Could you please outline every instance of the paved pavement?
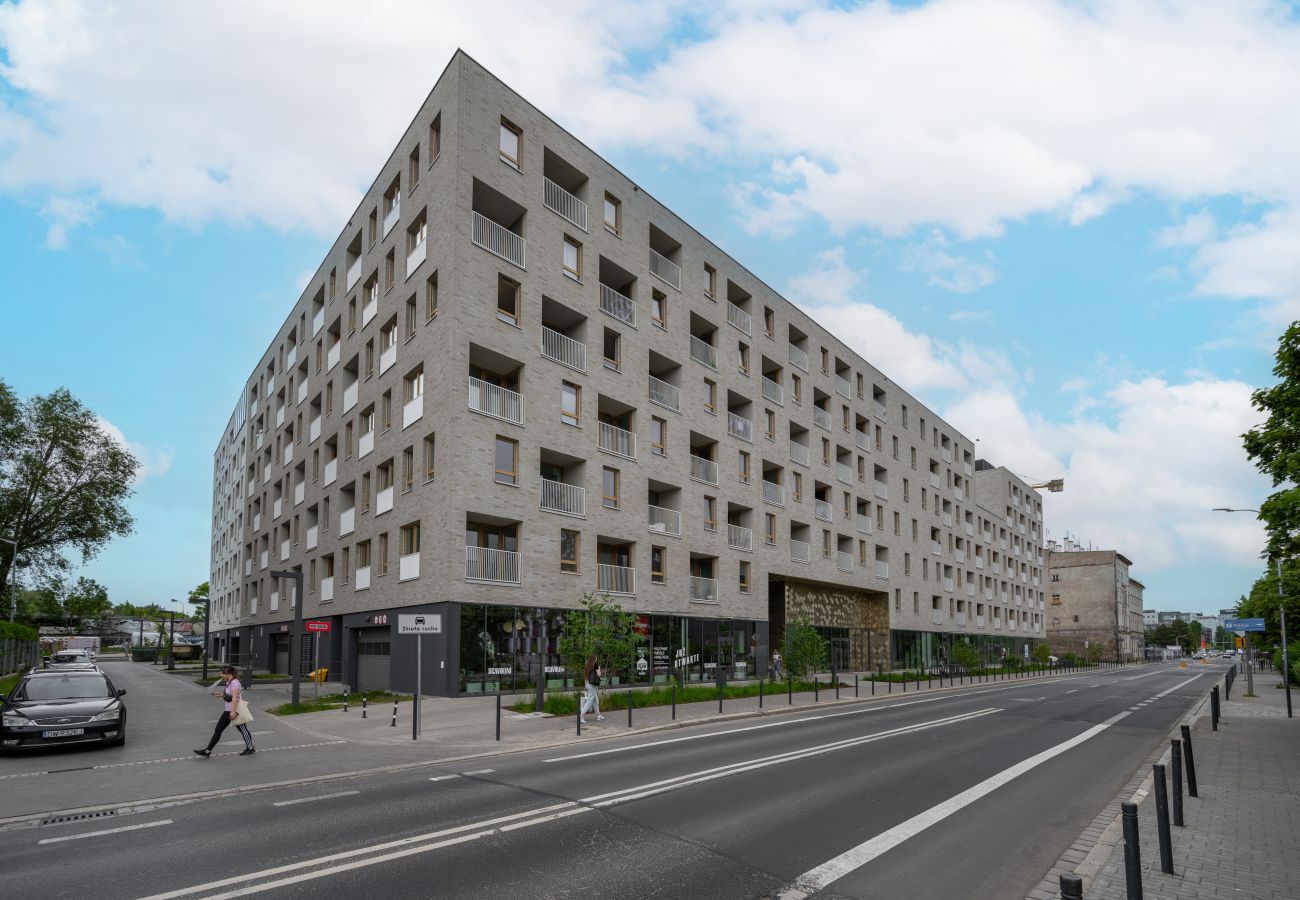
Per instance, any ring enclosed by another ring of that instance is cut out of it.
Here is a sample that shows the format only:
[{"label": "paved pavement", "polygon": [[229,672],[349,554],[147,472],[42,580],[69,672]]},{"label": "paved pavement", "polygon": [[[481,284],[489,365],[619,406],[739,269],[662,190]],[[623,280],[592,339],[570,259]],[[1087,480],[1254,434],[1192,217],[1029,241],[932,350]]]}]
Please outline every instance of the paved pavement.
[{"label": "paved pavement", "polygon": [[[1300,719],[1286,719],[1284,692],[1275,687],[1281,679],[1274,673],[1255,674],[1256,699],[1245,698],[1245,679],[1239,676],[1233,691],[1233,700],[1224,703],[1218,732],[1213,732],[1207,715],[1198,719],[1192,733],[1199,798],[1184,797],[1185,827],[1171,827],[1174,876],[1164,875],[1160,870],[1154,794],[1148,795],[1138,806],[1144,897],[1149,900],[1220,900],[1227,897],[1292,899],[1300,889],[1300,809]],[[1098,876],[1084,888],[1088,900],[1126,900],[1122,839],[1111,852]]]},{"label": "paved pavement", "polygon": [[[1203,693],[1212,671],[1155,665],[1068,677],[992,683],[818,708],[654,732],[607,729],[610,736],[554,747],[235,794],[218,800],[120,809],[111,818],[0,828],[7,888],[50,897],[81,896],[89,882],[101,897],[300,895],[420,897],[514,894],[547,897],[801,897],[806,896],[1003,898],[1024,895]],[[188,763],[197,774],[223,768],[249,779],[272,754]],[[404,747],[348,741],[340,746],[373,764]],[[46,876],[54,859],[66,878],[53,886]],[[308,760],[330,748],[280,754]]]}]

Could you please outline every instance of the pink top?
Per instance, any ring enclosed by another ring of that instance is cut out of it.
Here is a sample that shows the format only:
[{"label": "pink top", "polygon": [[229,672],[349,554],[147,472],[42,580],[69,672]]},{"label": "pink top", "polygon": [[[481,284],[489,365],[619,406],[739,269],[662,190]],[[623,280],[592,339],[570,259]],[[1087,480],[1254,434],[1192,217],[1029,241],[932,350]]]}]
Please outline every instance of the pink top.
[{"label": "pink top", "polygon": [[232,711],[232,694],[235,689],[239,689],[242,694],[242,685],[238,678],[234,678],[226,685],[224,695],[223,693],[224,709],[227,711]]}]

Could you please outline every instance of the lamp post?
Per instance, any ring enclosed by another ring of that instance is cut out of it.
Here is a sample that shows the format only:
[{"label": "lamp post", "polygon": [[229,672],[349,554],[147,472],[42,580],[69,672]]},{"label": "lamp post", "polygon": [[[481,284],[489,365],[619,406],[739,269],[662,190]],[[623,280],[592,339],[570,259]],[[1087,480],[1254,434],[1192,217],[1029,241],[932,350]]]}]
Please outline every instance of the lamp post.
[{"label": "lamp post", "polygon": [[[1282,677],[1286,696],[1287,712],[1288,718],[1293,718],[1291,693],[1289,681],[1290,670],[1286,626],[1282,577],[1282,559],[1275,559],[1277,569],[1279,608],[1283,663]],[[1215,508],[1211,511],[1222,512],[1251,512],[1259,515],[1259,509]],[[1253,694],[1253,680],[1249,664],[1247,668],[1248,684],[1248,693]],[[1246,640],[1248,650],[1249,646],[1249,631]]]},{"label": "lamp post", "polygon": [[300,569],[271,571],[270,576],[277,579],[286,578],[293,579],[295,587],[294,602],[295,614],[290,646],[291,694],[291,705],[296,709],[300,702],[300,686],[299,681],[301,665],[300,661],[301,653],[300,636],[303,632],[303,608],[305,601],[303,573]]},{"label": "lamp post", "polygon": [[[10,568],[15,572],[13,579],[14,586],[10,595],[9,620],[11,624],[15,622],[16,616],[16,608],[18,584],[16,572],[18,567],[18,553],[17,534],[15,531],[15,537],[11,539],[0,538],[0,543],[6,543],[11,545],[13,549],[13,554]],[[0,584],[0,592],[7,586]]]},{"label": "lamp post", "polygon": [[209,591],[209,597],[205,598],[204,604],[205,608],[203,643],[202,656],[202,678],[206,681],[208,674],[210,631],[209,625],[210,619],[210,608],[211,596]]},{"label": "lamp post", "polygon": [[168,602],[171,607],[170,614],[168,656],[167,671],[175,671],[174,660],[174,637],[175,615],[175,599],[173,598]]}]

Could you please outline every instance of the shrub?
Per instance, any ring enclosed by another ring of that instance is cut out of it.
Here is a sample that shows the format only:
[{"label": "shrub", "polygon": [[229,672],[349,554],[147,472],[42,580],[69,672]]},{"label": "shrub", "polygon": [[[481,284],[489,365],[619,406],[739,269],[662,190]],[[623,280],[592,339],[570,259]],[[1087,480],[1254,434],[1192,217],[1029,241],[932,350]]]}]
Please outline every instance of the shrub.
[{"label": "shrub", "polygon": [[804,620],[794,620],[787,624],[784,639],[784,664],[788,673],[797,678],[806,677],[825,666],[829,644],[811,624]]},{"label": "shrub", "polygon": [[966,669],[973,670],[981,666],[981,655],[979,649],[965,638],[954,643],[951,656],[954,662]]}]

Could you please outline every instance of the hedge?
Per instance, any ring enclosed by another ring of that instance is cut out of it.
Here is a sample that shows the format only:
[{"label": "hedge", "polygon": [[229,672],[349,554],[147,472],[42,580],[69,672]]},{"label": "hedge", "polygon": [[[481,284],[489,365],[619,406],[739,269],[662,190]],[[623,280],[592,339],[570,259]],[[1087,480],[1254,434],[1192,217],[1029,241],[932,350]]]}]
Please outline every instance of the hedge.
[{"label": "hedge", "polygon": [[34,641],[38,640],[38,634],[37,629],[16,623],[12,623],[5,621],[0,621],[0,638],[11,639],[15,639],[21,641]]}]

